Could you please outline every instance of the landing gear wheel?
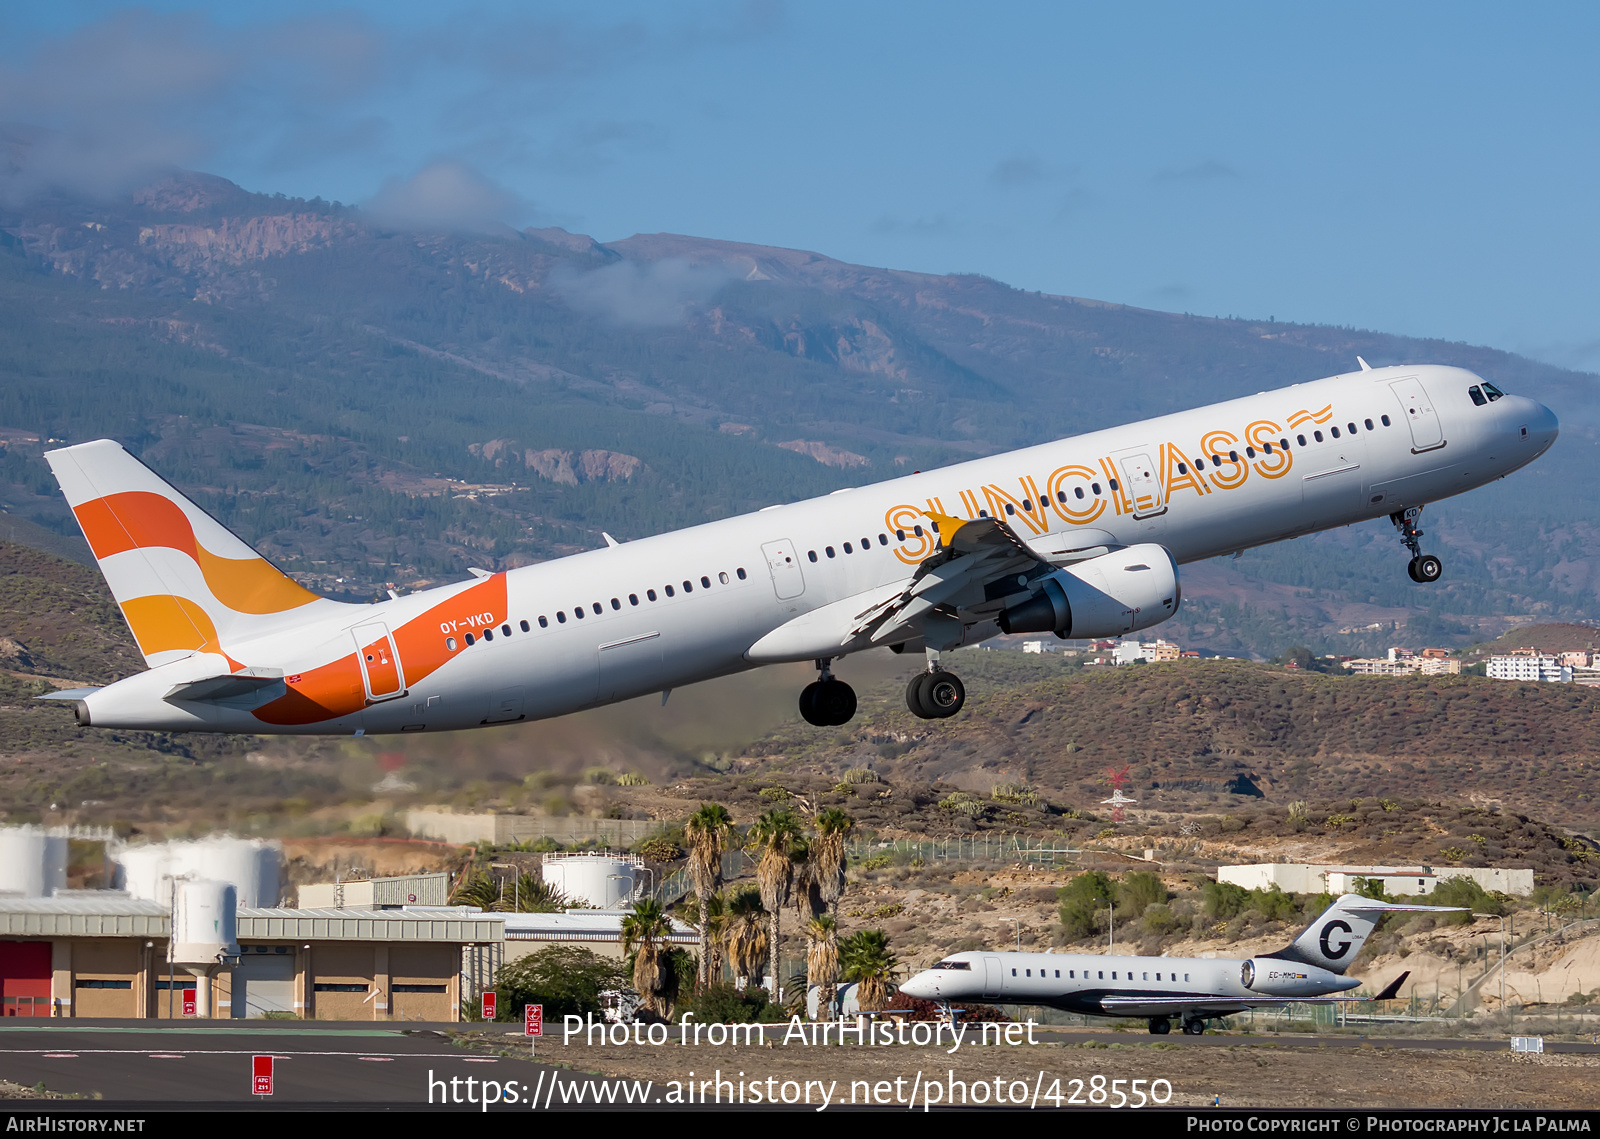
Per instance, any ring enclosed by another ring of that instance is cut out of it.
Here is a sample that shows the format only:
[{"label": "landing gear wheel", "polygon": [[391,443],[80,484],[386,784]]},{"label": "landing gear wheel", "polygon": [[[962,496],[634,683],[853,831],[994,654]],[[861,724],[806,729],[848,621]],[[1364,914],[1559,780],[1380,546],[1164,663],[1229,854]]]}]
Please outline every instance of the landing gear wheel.
[{"label": "landing gear wheel", "polygon": [[1418,583],[1429,584],[1438,580],[1442,573],[1442,561],[1434,555],[1422,555],[1413,559],[1408,567],[1409,576]]},{"label": "landing gear wheel", "polygon": [[918,672],[908,683],[905,693],[907,707],[915,716],[925,719],[932,718],[931,714],[925,709],[921,699],[921,687],[931,674],[924,672]]},{"label": "landing gear wheel", "polygon": [[1205,1021],[1197,1019],[1193,1019],[1184,1021],[1183,1028],[1184,1034],[1193,1035],[1200,1035],[1204,1034],[1206,1027]]},{"label": "landing gear wheel", "polygon": [[1156,1017],[1149,1020],[1149,1032],[1152,1034],[1162,1035],[1169,1034],[1171,1030],[1171,1022],[1169,1018],[1163,1017]]},{"label": "landing gear wheel", "polygon": [[857,697],[850,685],[835,679],[812,682],[803,689],[799,699],[799,709],[804,720],[815,726],[839,726],[849,722],[857,711]]},{"label": "landing gear wheel", "polygon": [[957,714],[964,707],[965,696],[964,685],[955,674],[942,670],[930,673],[920,673],[907,685],[906,696],[908,708],[917,716],[924,719],[946,718]]}]

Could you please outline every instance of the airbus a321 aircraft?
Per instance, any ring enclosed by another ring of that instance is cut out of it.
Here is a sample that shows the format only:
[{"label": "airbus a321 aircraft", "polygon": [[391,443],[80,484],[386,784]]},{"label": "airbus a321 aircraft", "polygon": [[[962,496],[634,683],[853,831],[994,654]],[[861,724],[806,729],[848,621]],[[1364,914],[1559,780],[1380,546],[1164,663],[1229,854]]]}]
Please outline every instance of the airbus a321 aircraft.
[{"label": "airbus a321 aircraft", "polygon": [[1115,637],[1166,621],[1181,605],[1178,564],[1386,515],[1411,553],[1410,576],[1426,584],[1441,574],[1439,558],[1420,552],[1422,506],[1502,477],[1540,456],[1558,435],[1551,411],[1453,367],[1372,368],[802,501],[568,557],[361,606],[320,598],[284,574],[110,439],[50,451],[46,456],[150,667],[106,687],[55,693],[74,702],[79,723],[104,727],[249,733],[356,734],[449,730],[551,717],[777,662],[814,661],[821,675],[800,694],[801,714],[813,725],[842,725],[855,714],[855,692],[830,671],[835,660],[879,645],[927,656],[905,696],[910,710],[927,719],[959,713],[965,690],[939,654],[1005,632],[1052,632],[1062,637]]},{"label": "airbus a321 aircraft", "polygon": [[899,991],[949,1007],[964,1001],[1045,1006],[1090,1015],[1148,1018],[1151,1033],[1168,1034],[1176,1018],[1186,1034],[1203,1034],[1208,1020],[1253,1008],[1277,1008],[1292,1003],[1337,1003],[1393,999],[1410,972],[1403,973],[1380,993],[1370,998],[1331,997],[1361,984],[1343,974],[1383,915],[1394,912],[1440,912],[1459,908],[1394,904],[1346,893],[1284,949],[1247,959],[1206,959],[1075,954],[960,952],[911,977]]}]

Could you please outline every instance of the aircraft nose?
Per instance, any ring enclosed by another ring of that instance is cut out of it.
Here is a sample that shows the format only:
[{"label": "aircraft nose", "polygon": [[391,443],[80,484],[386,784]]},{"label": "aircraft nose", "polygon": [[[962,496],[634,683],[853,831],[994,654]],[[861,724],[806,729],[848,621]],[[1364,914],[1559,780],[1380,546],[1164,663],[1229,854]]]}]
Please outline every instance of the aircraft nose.
[{"label": "aircraft nose", "polygon": [[1530,401],[1534,407],[1527,424],[1529,433],[1542,451],[1550,446],[1559,435],[1559,423],[1555,414],[1546,406],[1535,401]]},{"label": "aircraft nose", "polygon": [[900,991],[911,997],[918,999],[931,999],[937,996],[937,986],[933,983],[933,979],[926,973],[921,973],[909,979],[900,986]]}]

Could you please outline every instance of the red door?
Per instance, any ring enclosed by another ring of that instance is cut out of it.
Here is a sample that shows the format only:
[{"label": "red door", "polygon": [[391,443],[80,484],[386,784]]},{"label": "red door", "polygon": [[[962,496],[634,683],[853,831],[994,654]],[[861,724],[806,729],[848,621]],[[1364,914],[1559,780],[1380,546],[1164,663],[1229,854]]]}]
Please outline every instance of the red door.
[{"label": "red door", "polygon": [[0,1017],[49,1017],[51,1013],[51,944],[47,942],[0,941]]}]

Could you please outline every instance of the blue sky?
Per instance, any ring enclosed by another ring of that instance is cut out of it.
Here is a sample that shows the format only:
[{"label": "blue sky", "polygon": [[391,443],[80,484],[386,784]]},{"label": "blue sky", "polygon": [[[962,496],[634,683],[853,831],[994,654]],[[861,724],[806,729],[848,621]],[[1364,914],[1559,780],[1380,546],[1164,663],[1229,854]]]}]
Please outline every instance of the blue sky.
[{"label": "blue sky", "polygon": [[1568,366],[1600,371],[1600,68],[1600,5],[1355,4],[1323,5],[756,3],[674,4],[171,4],[11,3],[0,16],[0,121],[25,144],[0,178],[0,194],[16,199],[50,182],[109,192],[162,161],[213,171],[255,189],[365,203],[425,222],[558,224],[606,239],[660,230],[816,250],[849,261],[933,272],[979,272],[1024,288],[1178,311],[1342,324],[1500,346]]}]

